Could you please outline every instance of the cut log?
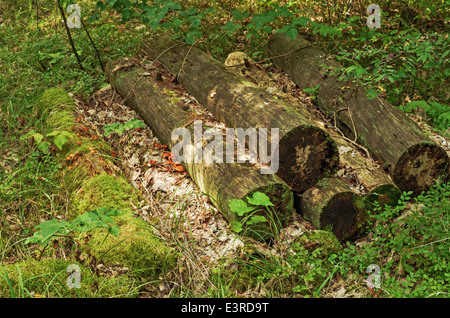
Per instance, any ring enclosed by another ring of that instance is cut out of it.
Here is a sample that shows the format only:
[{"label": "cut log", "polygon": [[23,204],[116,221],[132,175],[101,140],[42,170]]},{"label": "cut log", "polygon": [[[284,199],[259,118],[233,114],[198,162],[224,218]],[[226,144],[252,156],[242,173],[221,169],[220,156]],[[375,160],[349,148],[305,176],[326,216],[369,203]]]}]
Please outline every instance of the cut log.
[{"label": "cut log", "polygon": [[[336,143],[338,147],[340,155],[340,166],[355,179],[356,183],[363,186],[365,200],[373,203],[376,201],[382,205],[386,204],[391,205],[396,205],[401,194],[401,192],[388,175],[376,163],[362,155],[357,147],[326,123],[317,115],[312,117],[318,127],[320,127],[330,135]],[[242,76],[249,78],[259,86],[281,99],[289,99],[294,110],[300,107],[306,107],[297,99],[289,94],[284,92],[282,87],[259,65],[252,60],[248,55],[243,52],[233,52],[226,58],[225,65],[229,67]]]},{"label": "cut log", "polygon": [[[293,208],[293,193],[289,188],[280,178],[273,174],[263,175],[251,165],[243,165],[236,163],[207,163],[203,161],[199,163],[192,162],[181,162],[188,173],[198,186],[200,190],[208,195],[213,203],[229,222],[243,220],[231,211],[228,204],[230,199],[241,199],[247,202],[247,197],[251,197],[254,192],[261,192],[266,194],[274,205],[273,210],[282,227],[286,226],[292,216]],[[185,127],[191,128],[192,119],[188,112],[179,107],[175,99],[163,93],[166,84],[161,79],[161,72],[129,67],[125,69],[120,66],[126,64],[123,59],[115,62],[108,62],[106,68],[106,77],[117,92],[125,98],[125,102],[141,116],[152,130],[157,138],[172,149],[179,140],[172,140],[172,133],[175,129]],[[245,228],[247,235],[257,239],[268,239],[272,232],[267,223]],[[260,214],[268,217],[262,211]]]},{"label": "cut log", "polygon": [[[295,191],[302,192],[314,185],[317,181],[334,173],[339,157],[336,146],[331,138],[321,129],[315,126],[311,120],[308,112],[292,112],[286,104],[274,98],[268,93],[250,81],[239,76],[230,70],[221,63],[197,48],[174,40],[168,35],[163,34],[154,37],[145,44],[144,49],[151,59],[160,61],[173,74],[177,75],[178,82],[219,120],[234,129],[241,128],[245,130],[252,128],[259,132],[260,127],[270,131],[274,128],[279,130],[278,150],[271,153],[278,157],[278,166],[273,171]],[[271,145],[270,136],[267,144]]]},{"label": "cut log", "polygon": [[409,118],[406,114],[380,97],[369,100],[363,87],[346,81],[338,81],[336,76],[326,75],[326,66],[341,67],[336,61],[325,59],[324,53],[300,36],[293,40],[283,33],[277,33],[269,38],[267,50],[269,56],[277,67],[290,75],[294,81],[301,89],[315,87],[320,84],[318,91],[317,102],[322,111],[337,120],[337,126],[351,140],[357,138],[358,142],[369,150],[374,159],[383,163],[383,168],[390,173],[395,184],[403,191],[413,191],[413,195],[417,195],[426,190],[441,178],[447,178],[450,170],[450,160],[445,151],[422,133],[416,123]]},{"label": "cut log", "polygon": [[305,220],[310,221],[312,225],[319,229],[331,230],[339,240],[343,241],[351,239],[364,232],[368,216],[363,199],[355,193],[349,190],[346,184],[336,178],[324,178],[313,187],[304,192],[301,196],[300,206],[300,210]]},{"label": "cut log", "polygon": [[[359,234],[364,230],[368,215],[367,215],[364,201],[341,180],[336,178],[332,178],[321,181],[302,195],[295,193],[295,205],[297,212],[301,213],[305,219],[309,221],[318,229],[330,228],[339,239],[345,240]],[[243,52],[233,52],[226,58],[225,65],[231,68],[238,74],[245,77],[250,78],[256,83],[274,95],[281,99],[289,99],[294,110],[300,107],[307,107],[294,97],[284,92],[282,88],[275,82],[271,78],[267,72],[265,71]],[[334,140],[340,140],[336,143],[341,152],[341,146],[349,144],[333,130],[325,125],[317,116],[312,119],[319,125],[323,126]],[[361,170],[367,169],[366,163],[360,154],[360,162],[351,161],[355,167]],[[373,179],[371,172],[366,172],[363,177],[369,177],[368,183],[372,185]],[[380,176],[384,176],[380,170]],[[374,178],[379,177],[375,173]],[[342,156],[340,159],[342,165]]]}]

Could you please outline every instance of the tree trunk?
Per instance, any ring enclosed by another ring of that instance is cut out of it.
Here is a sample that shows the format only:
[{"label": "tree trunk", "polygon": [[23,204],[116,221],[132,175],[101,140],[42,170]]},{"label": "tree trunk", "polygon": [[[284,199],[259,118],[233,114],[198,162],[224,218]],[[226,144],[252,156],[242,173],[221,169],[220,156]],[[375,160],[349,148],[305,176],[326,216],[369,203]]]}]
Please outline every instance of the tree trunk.
[{"label": "tree trunk", "polygon": [[[253,83],[237,75],[222,64],[197,48],[171,39],[169,35],[159,35],[147,42],[144,49],[151,59],[161,61],[172,74],[176,74],[179,82],[220,121],[224,122],[228,127],[245,129],[253,128],[257,130],[264,127],[268,132],[273,128],[279,129],[278,158],[279,165],[273,171],[295,191],[302,192],[312,186],[319,180],[334,173],[338,159],[338,152],[332,139],[321,129],[315,126],[311,120],[308,111],[292,112],[286,104],[276,99]],[[278,153],[272,152],[276,157]],[[262,134],[258,138],[264,138]],[[269,137],[269,146],[271,141]]]},{"label": "tree trunk", "polygon": [[[364,186],[365,199],[370,202],[378,201],[381,205],[385,204],[396,205],[401,194],[401,192],[386,173],[372,160],[363,157],[357,147],[327,124],[322,121],[319,116],[314,116],[313,119],[318,127],[320,127],[332,137],[338,147],[340,155],[340,166],[345,169],[350,176],[355,178],[356,184]],[[307,107],[297,99],[289,94],[285,93],[279,83],[275,82],[263,68],[257,64],[246,54],[242,52],[233,52],[226,59],[225,64],[238,74],[252,80],[256,84],[277,97],[284,100],[289,99],[295,110],[301,107]]]},{"label": "tree trunk", "polygon": [[[252,166],[233,163],[212,163],[208,164],[203,161],[199,163],[191,162],[183,162],[185,169],[196,183],[201,191],[208,194],[214,204],[229,222],[242,220],[228,207],[229,199],[241,199],[247,202],[246,198],[258,191],[266,194],[274,205],[273,209],[282,226],[286,226],[292,216],[293,206],[293,194],[287,185],[275,175],[271,174],[263,175]],[[164,81],[155,79],[160,71],[148,70],[137,68],[131,71],[128,65],[125,70],[120,66],[126,64],[123,59],[113,63],[108,61],[106,68],[106,77],[115,89],[125,100],[146,122],[160,141],[172,149],[177,142],[172,140],[172,133],[176,128],[187,127],[191,128],[192,117],[178,105],[176,100],[164,94],[164,88],[168,86]],[[268,223],[246,228],[248,235],[257,239],[270,237],[270,229]]]},{"label": "tree trunk", "polygon": [[448,176],[450,160],[445,151],[424,135],[415,123],[404,113],[379,97],[369,100],[363,87],[344,81],[337,81],[336,76],[325,75],[325,66],[341,67],[336,61],[324,59],[324,53],[314,47],[300,35],[294,41],[285,34],[276,33],[269,39],[267,52],[276,66],[289,74],[297,85],[302,89],[314,87],[319,84],[317,100],[319,106],[324,113],[336,118],[338,126],[348,138],[355,141],[355,134],[359,143],[366,147],[371,153],[375,160],[383,162],[383,168],[390,173],[395,184],[403,191],[412,191],[415,196],[426,190],[440,178]]},{"label": "tree trunk", "polygon": [[355,193],[349,190],[346,184],[336,178],[324,178],[313,187],[304,192],[301,196],[300,206],[300,210],[304,218],[312,223],[318,229],[328,229],[332,231],[339,240],[348,240],[362,233],[365,229],[366,223],[368,216],[363,199]]}]

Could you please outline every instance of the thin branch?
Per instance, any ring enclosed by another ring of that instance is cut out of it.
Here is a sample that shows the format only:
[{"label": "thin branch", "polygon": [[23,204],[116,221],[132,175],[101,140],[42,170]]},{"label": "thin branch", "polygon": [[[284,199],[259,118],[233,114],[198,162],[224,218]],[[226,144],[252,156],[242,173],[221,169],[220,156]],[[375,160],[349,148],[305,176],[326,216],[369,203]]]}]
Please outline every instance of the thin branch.
[{"label": "thin branch", "polygon": [[192,48],[195,44],[198,41],[195,41],[194,44],[192,44],[189,48],[189,49],[184,58],[179,71],[177,75],[177,80],[179,76],[180,75],[185,63],[190,52]]},{"label": "thin branch", "polygon": [[60,0],[56,0],[57,4],[63,19],[64,24],[71,46],[79,65],[80,69],[84,71],[84,69],[82,65],[80,57],[77,52],[71,36],[70,31],[67,25],[67,22],[65,14],[63,9],[60,3]]},{"label": "thin branch", "polygon": [[[297,48],[293,50],[286,53],[268,58],[263,59],[258,61],[255,61],[256,64],[261,64],[267,61],[269,61],[273,59],[283,57],[289,55],[298,51],[304,49],[314,46],[314,44],[312,44],[299,48]],[[226,66],[228,67],[238,67],[244,65],[245,65],[245,63],[240,63],[242,64],[231,65]]]},{"label": "thin branch", "polygon": [[[334,112],[334,127],[342,136],[346,141],[348,141],[357,147],[365,151],[368,158],[371,159],[371,157],[369,151],[365,147],[360,144],[356,142],[357,138],[357,134],[355,126],[353,119],[352,114],[349,108],[342,108]],[[336,118],[336,114],[343,110],[348,110],[348,111],[350,114],[350,118],[352,122],[353,130],[353,131],[355,138],[356,139],[352,140],[346,137],[341,130],[337,127]]]},{"label": "thin branch", "polygon": [[81,23],[86,32],[87,35],[90,41],[93,46],[94,50],[95,50],[101,67],[103,72],[105,71],[104,69],[104,65],[101,59],[100,54],[96,47],[96,46],[89,33],[87,28],[84,23],[82,18],[79,16]]}]

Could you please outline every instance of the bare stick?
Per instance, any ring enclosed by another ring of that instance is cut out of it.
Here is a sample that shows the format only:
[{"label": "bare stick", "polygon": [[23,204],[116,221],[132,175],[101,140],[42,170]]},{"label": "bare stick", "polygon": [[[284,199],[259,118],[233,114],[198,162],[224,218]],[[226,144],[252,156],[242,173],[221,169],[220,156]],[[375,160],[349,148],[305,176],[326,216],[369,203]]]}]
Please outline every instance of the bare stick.
[{"label": "bare stick", "polygon": [[60,0],[56,0],[61,14],[62,16],[65,28],[68,35],[69,41],[71,45],[73,51],[78,62],[80,69],[84,71],[84,69],[82,65],[80,57],[77,52],[71,36],[70,31],[67,25],[66,17],[63,9],[60,4]]}]

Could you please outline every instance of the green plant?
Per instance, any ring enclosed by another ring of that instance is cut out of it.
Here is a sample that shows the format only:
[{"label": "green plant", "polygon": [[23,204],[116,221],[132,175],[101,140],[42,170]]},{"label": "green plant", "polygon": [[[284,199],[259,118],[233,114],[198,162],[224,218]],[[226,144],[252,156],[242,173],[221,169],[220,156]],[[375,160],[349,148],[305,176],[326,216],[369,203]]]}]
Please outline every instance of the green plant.
[{"label": "green plant", "polygon": [[318,94],[318,90],[320,86],[320,84],[318,84],[313,88],[307,88],[303,89],[304,92],[309,94],[314,101],[317,98]]},{"label": "green plant", "polygon": [[34,227],[40,231],[36,231],[33,236],[28,238],[25,242],[25,244],[37,243],[42,246],[46,246],[53,238],[60,236],[68,238],[73,231],[80,232],[87,232],[99,228],[104,228],[108,230],[107,235],[111,234],[117,237],[119,236],[119,227],[116,225],[111,225],[114,221],[113,216],[118,216],[122,214],[122,212],[113,209],[99,208],[80,215],[73,221],[59,221],[56,219],[50,219]]},{"label": "green plant", "polygon": [[399,106],[403,105],[410,100],[428,100],[434,95],[440,101],[447,103],[445,79],[450,75],[450,70],[447,57],[450,53],[448,36],[435,32],[425,33],[412,26],[405,24],[397,15],[384,22],[384,28],[368,30],[360,27],[352,22],[347,23],[344,27],[347,33],[337,53],[336,57],[344,67],[330,72],[341,80],[352,81],[356,80],[365,87],[369,100],[381,95],[393,104]]},{"label": "green plant", "polygon": [[238,199],[233,199],[229,201],[229,206],[230,210],[238,215],[240,220],[235,220],[231,222],[231,229],[237,233],[241,233],[247,227],[261,223],[269,222],[267,218],[258,212],[264,211],[258,207],[261,206],[265,207],[269,215],[273,215],[269,208],[269,207],[274,205],[270,201],[269,197],[263,193],[259,192],[255,192],[251,197],[246,197],[247,201],[246,203],[244,200]]},{"label": "green plant", "polygon": [[[38,149],[44,153],[47,153],[50,146],[50,142],[43,140],[44,136],[40,133],[38,133],[33,130],[24,135],[20,137],[20,140],[24,140],[33,137],[34,142],[35,142]],[[53,142],[61,151],[64,144],[68,142],[73,136],[69,132],[65,131],[60,131],[56,130],[44,135],[47,137],[53,137]]]},{"label": "green plant", "polygon": [[146,127],[144,123],[140,120],[136,119],[131,119],[131,120],[125,123],[126,124],[114,123],[110,124],[103,127],[104,131],[105,131],[104,136],[106,136],[113,133],[116,133],[120,136],[124,131],[133,129],[138,128],[142,128]]},{"label": "green plant", "polygon": [[417,101],[413,101],[406,104],[404,108],[404,112],[414,112],[418,107],[424,110],[431,124],[437,129],[442,131],[446,131],[450,126],[450,106],[446,105],[433,101],[427,102],[423,100],[419,100]]},{"label": "green plant", "polygon": [[372,214],[373,241],[360,247],[350,244],[339,257],[341,264],[340,271],[341,275],[347,276],[352,272],[364,277],[367,267],[371,264],[377,264],[381,270],[381,287],[387,296],[394,297],[444,297],[450,293],[450,277],[448,273],[450,268],[448,261],[450,257],[448,229],[450,217],[450,184],[437,184],[429,191],[415,198],[413,205],[408,193],[404,193],[399,201],[399,205],[395,207],[388,206],[375,208]]}]

